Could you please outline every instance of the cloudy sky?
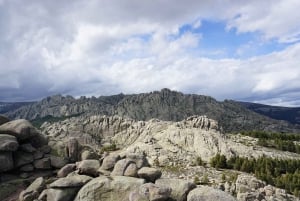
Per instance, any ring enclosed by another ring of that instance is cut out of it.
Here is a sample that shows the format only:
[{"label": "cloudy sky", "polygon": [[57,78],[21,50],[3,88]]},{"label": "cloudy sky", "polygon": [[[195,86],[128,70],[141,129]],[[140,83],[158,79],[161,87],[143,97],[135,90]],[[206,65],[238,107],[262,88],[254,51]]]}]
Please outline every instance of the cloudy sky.
[{"label": "cloudy sky", "polygon": [[231,99],[289,106],[300,106],[300,0],[294,0],[186,0],[182,1],[160,0],[143,1],[139,0],[58,0],[0,0],[0,101],[20,101],[37,100],[53,94],[97,96],[121,93],[134,93],[147,92],[164,88],[190,93],[209,95],[219,100]]}]

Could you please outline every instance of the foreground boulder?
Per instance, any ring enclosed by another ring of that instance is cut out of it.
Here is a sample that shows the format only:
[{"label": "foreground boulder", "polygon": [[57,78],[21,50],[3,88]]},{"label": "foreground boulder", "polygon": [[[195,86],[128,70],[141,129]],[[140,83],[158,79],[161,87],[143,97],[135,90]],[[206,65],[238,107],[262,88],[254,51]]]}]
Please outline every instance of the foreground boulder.
[{"label": "foreground boulder", "polygon": [[77,163],[77,168],[79,172],[79,174],[84,174],[96,177],[97,176],[99,175],[98,170],[100,166],[100,162],[97,160],[84,160],[82,161]]},{"label": "foreground boulder", "polygon": [[39,177],[25,190],[20,193],[19,197],[19,201],[30,201],[35,199],[38,198],[39,193],[45,188],[45,182],[43,178],[41,177]]},{"label": "foreground boulder", "polygon": [[161,179],[157,179],[155,183],[157,185],[161,187],[173,189],[172,190],[170,197],[174,200],[179,201],[185,201],[189,192],[197,186],[193,183],[185,180],[178,179],[174,179],[165,178]]},{"label": "foreground boulder", "polygon": [[142,200],[149,201],[147,200],[154,201],[163,201],[168,200],[171,193],[172,189],[164,187],[161,187],[152,183],[148,183],[141,185],[138,189],[130,193],[129,198],[130,201],[144,201]]},{"label": "foreground boulder", "polygon": [[38,200],[45,201],[73,201],[74,197],[75,197],[78,190],[78,188],[73,188],[55,189],[51,188],[43,191],[38,198]]},{"label": "foreground boulder", "polygon": [[137,189],[143,184],[146,183],[144,179],[135,178],[131,177],[118,176],[108,177],[104,176],[100,176],[92,180],[80,189],[75,199],[75,201],[93,201],[97,200],[106,201],[129,201],[129,196],[131,192]]},{"label": "foreground boulder", "polygon": [[161,177],[162,173],[160,170],[154,168],[146,167],[142,167],[138,172],[138,176],[147,180],[147,181],[154,182],[155,182],[155,180]]},{"label": "foreground boulder", "polygon": [[116,154],[111,154],[107,156],[103,159],[103,161],[101,167],[102,170],[113,170],[114,167],[118,160],[120,160],[120,156]]},{"label": "foreground boulder", "polygon": [[30,122],[24,119],[17,119],[19,120],[14,120],[6,123],[0,126],[0,134],[9,134],[14,136],[19,140],[25,140],[33,137],[37,135],[38,132],[37,131],[32,125]]},{"label": "foreground boulder", "polygon": [[66,177],[67,175],[75,170],[76,166],[75,164],[67,164],[58,171],[57,175],[59,178]]},{"label": "foreground boulder", "polygon": [[190,191],[187,197],[187,201],[236,201],[236,199],[223,191],[215,189],[211,187],[205,186],[201,186],[201,187],[193,189],[194,190]]},{"label": "foreground boulder", "polygon": [[84,175],[71,175],[73,176],[64,177],[66,178],[61,178],[50,184],[50,187],[53,188],[66,188],[77,187],[81,187],[91,180],[92,180],[92,177]]}]

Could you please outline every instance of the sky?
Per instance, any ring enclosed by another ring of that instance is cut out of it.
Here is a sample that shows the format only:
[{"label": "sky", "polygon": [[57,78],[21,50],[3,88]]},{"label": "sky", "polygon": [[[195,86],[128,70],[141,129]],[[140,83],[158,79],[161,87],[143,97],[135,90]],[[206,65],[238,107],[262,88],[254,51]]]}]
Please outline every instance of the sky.
[{"label": "sky", "polygon": [[185,93],[208,95],[220,100],[229,99],[285,106],[300,106],[300,0],[253,0],[249,1],[239,0],[153,0],[149,1],[133,0],[62,0],[58,1],[52,0],[0,0],[0,101],[26,101],[39,100],[47,96],[57,94],[77,96],[99,96],[104,95],[141,93],[167,88]]}]

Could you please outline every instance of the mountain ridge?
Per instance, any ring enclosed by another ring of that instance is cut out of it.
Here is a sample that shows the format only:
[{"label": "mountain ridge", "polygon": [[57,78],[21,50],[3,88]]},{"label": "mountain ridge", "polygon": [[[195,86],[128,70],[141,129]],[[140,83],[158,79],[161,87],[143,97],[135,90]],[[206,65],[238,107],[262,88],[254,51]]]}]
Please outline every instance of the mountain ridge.
[{"label": "mountain ridge", "polygon": [[90,115],[117,115],[131,118],[137,120],[148,120],[154,118],[170,121],[179,121],[193,115],[205,115],[212,119],[217,120],[225,132],[238,132],[244,130],[263,130],[277,132],[291,132],[295,133],[300,131],[300,126],[291,124],[284,121],[275,120],[265,116],[256,113],[246,108],[241,104],[235,101],[227,100],[223,101],[219,101],[209,96],[190,94],[185,94],[167,89],[163,89],[160,91],[155,91],[148,93],[135,94],[127,95],[121,94],[110,96],[104,96],[87,98],[83,96],[77,99],[70,96],[65,96],[57,95],[46,98],[38,102],[18,108],[5,114],[10,118],[14,119],[19,118],[23,118],[31,120],[44,117],[49,115],[54,117],[69,116],[77,114]]}]

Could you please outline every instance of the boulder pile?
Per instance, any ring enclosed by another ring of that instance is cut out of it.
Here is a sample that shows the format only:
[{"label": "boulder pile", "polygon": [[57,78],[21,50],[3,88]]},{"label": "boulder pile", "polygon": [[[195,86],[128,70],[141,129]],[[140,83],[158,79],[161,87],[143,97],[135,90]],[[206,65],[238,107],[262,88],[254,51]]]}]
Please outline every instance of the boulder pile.
[{"label": "boulder pile", "polygon": [[[155,168],[149,166],[145,155],[140,155],[129,153],[110,153],[99,159],[89,159],[65,165],[57,173],[57,178],[47,183],[42,177],[38,178],[25,190],[20,194],[19,199],[21,201],[33,200],[38,201],[94,201],[98,200],[105,201],[163,201],[167,200],[186,201],[195,201],[202,200],[199,192],[204,191],[198,190],[204,187],[197,186],[190,181],[179,179],[161,178],[162,172]],[[230,201],[236,199],[222,191],[208,187],[205,191],[209,191],[211,195],[217,194],[220,197],[214,197],[214,201],[223,200],[222,196],[226,197]],[[192,193],[190,197],[188,193]]]},{"label": "boulder pile", "polygon": [[0,127],[0,173],[3,173],[13,171],[17,171],[21,173],[28,173],[32,172],[36,170],[49,170],[53,168],[60,168],[65,165],[67,161],[62,158],[59,158],[50,154],[51,149],[48,145],[48,137],[40,132],[28,121],[24,119],[18,119],[20,120],[6,121],[0,121],[3,123]]}]

